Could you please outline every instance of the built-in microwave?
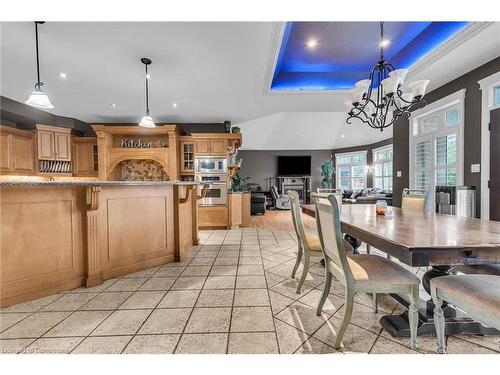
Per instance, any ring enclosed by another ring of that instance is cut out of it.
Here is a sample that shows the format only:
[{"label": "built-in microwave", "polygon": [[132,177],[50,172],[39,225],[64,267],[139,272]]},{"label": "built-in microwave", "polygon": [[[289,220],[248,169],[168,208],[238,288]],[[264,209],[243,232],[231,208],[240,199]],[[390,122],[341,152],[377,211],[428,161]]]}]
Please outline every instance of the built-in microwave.
[{"label": "built-in microwave", "polygon": [[[201,205],[223,205],[227,204],[227,194],[228,188],[226,174],[196,174],[195,179],[196,181],[205,183],[209,185],[205,195],[200,202]],[[199,186],[200,194],[201,192],[202,186]]]},{"label": "built-in microwave", "polygon": [[202,157],[195,157],[195,173],[200,174],[226,174],[227,170],[227,159],[224,157],[216,157],[204,156]]}]

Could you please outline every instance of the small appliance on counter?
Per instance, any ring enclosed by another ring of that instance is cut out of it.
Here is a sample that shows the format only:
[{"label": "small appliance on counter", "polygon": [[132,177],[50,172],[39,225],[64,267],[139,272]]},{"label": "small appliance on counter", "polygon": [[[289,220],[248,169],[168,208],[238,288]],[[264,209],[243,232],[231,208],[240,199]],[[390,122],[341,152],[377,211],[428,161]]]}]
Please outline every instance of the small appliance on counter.
[{"label": "small appliance on counter", "polygon": [[435,198],[436,208],[436,213],[455,215],[463,217],[475,218],[475,196],[476,188],[473,186],[436,186],[436,194]]}]

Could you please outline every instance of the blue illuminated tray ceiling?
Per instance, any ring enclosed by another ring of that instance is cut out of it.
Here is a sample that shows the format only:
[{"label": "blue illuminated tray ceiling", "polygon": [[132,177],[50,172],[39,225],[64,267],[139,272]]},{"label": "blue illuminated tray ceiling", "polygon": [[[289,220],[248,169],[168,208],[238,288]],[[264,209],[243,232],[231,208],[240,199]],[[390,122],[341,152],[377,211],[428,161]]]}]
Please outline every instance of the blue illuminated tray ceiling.
[{"label": "blue illuminated tray ceiling", "polygon": [[[380,35],[379,22],[288,22],[285,27],[270,90],[332,90],[351,89],[358,80],[367,78],[370,71],[379,59],[379,49]],[[408,68],[426,56],[469,24],[467,22],[385,22],[385,39],[390,40],[390,45],[385,50],[385,58],[397,68]],[[317,41],[317,45],[311,48],[306,45],[311,40]]]}]

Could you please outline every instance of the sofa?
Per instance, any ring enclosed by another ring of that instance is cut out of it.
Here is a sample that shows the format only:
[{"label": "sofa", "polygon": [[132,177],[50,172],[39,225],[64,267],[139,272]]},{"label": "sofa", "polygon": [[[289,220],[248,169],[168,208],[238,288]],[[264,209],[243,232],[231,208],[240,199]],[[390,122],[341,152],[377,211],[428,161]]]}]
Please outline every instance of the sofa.
[{"label": "sofa", "polygon": [[392,205],[392,191],[375,188],[367,188],[360,190],[343,190],[343,203],[360,204],[374,204],[378,200],[385,200],[388,205]]}]

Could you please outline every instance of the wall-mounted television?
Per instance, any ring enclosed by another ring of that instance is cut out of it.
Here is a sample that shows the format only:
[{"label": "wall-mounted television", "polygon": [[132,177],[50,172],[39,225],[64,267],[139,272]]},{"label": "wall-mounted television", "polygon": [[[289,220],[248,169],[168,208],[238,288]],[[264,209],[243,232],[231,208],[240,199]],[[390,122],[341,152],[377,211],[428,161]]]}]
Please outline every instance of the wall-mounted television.
[{"label": "wall-mounted television", "polygon": [[277,175],[281,177],[282,176],[311,176],[311,156],[309,155],[307,156],[278,156],[277,159],[278,167],[278,171]]}]

